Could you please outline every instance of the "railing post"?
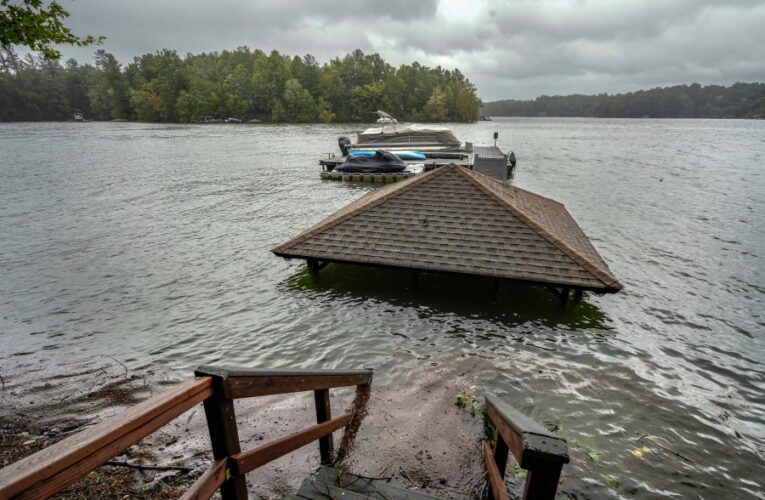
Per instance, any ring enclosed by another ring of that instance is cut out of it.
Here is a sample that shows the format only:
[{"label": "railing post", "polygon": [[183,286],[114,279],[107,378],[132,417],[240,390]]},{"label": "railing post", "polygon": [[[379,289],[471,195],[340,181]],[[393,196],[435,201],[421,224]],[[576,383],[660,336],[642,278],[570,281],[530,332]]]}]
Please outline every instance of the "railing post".
[{"label": "railing post", "polygon": [[486,401],[486,415],[497,430],[497,441],[493,458],[502,477],[504,477],[508,454],[511,450],[519,466],[528,472],[522,496],[523,500],[554,500],[563,465],[569,462],[568,451],[566,441],[538,424],[505,402],[487,394]]},{"label": "railing post", "polygon": [[498,434],[496,444],[494,450],[494,459],[500,474],[504,479],[508,458],[509,452],[509,448],[503,439],[501,435]]},{"label": "railing post", "polygon": [[[198,376],[211,376],[213,380],[213,395],[203,402],[213,451],[213,460],[227,459],[241,451],[235,414],[233,400],[230,396],[228,370],[223,369],[217,370],[202,368],[194,372]],[[239,475],[230,475],[230,467],[227,467],[227,480],[221,485],[220,492],[223,500],[247,500],[247,495],[246,477]]]},{"label": "railing post", "polygon": [[546,466],[528,471],[522,498],[524,500],[546,500],[555,498],[562,468],[562,463],[548,463]]},{"label": "railing post", "polygon": [[[331,419],[331,410],[329,389],[314,390],[317,423],[322,423]],[[332,462],[332,457],[334,450],[333,436],[330,434],[319,439],[319,446],[321,458],[322,465],[330,465]]]}]

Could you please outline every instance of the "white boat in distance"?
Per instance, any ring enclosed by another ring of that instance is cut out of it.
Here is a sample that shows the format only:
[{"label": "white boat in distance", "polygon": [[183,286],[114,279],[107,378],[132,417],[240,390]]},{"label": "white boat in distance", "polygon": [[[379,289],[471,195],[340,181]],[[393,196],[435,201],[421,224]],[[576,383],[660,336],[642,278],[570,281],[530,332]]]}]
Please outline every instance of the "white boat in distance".
[{"label": "white boat in distance", "polygon": [[383,148],[387,150],[404,149],[410,149],[415,148],[422,151],[465,151],[465,146],[454,134],[450,129],[442,126],[415,124],[400,124],[394,117],[383,111],[377,110],[378,117],[377,123],[381,126],[369,128],[357,134],[357,143],[350,145],[350,149],[378,149]]}]

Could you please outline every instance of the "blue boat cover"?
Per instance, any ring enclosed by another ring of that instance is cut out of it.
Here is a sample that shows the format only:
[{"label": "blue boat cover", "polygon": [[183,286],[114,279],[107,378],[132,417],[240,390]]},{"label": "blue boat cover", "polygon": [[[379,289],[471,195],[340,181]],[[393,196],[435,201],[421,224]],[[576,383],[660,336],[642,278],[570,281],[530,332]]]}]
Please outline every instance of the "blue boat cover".
[{"label": "blue boat cover", "polygon": [[[426,159],[426,155],[422,152],[418,151],[396,151],[392,153],[401,159],[409,161],[424,160]],[[377,151],[374,150],[356,150],[348,152],[351,157],[352,156],[373,157]]]}]

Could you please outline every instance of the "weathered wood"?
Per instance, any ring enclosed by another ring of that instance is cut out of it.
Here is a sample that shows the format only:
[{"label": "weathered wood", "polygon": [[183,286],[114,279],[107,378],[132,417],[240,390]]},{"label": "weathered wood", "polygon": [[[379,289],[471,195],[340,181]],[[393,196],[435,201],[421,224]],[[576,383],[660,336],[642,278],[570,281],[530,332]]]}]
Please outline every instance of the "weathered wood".
[{"label": "weathered wood", "polygon": [[0,498],[14,497],[25,492],[33,497],[48,496],[72,483],[88,472],[117,455],[125,449],[212,395],[211,378],[205,377],[186,381],[171,389],[101,422],[0,470]]},{"label": "weathered wood", "polygon": [[[494,453],[497,458],[496,466],[500,466],[500,456],[507,457],[507,451],[499,448],[504,442],[513,453],[519,465],[528,471],[523,498],[531,500],[554,499],[563,464],[569,461],[566,442],[506,403],[492,396],[487,396],[485,406],[487,415],[498,431],[497,448]],[[500,476],[504,475],[505,463],[500,470]]]},{"label": "weathered wood", "polygon": [[510,500],[505,487],[502,474],[500,474],[500,470],[495,462],[490,445],[487,441],[483,441],[483,450],[485,466],[490,487],[489,496],[489,500]]},{"label": "weathered wood", "polygon": [[486,407],[486,414],[488,415],[498,432],[498,443],[501,439],[505,445],[513,454],[517,462],[520,463],[523,455],[523,444],[521,434],[515,432],[499,414],[494,406],[487,402]]},{"label": "weathered wood", "polygon": [[495,397],[488,395],[486,399],[486,412],[509,448],[513,453],[520,466],[530,470],[539,464],[554,463],[568,463],[569,459],[565,440],[557,436],[511,406]]},{"label": "weathered wood", "polygon": [[228,459],[221,459],[215,461],[209,469],[199,477],[185,493],[181,496],[181,500],[206,500],[210,498],[226,479],[227,463]]},{"label": "weathered wood", "polygon": [[371,372],[349,375],[285,375],[263,376],[239,376],[233,377],[229,380],[231,393],[234,399],[258,396],[271,395],[350,386],[365,384],[371,382]]},{"label": "weathered wood", "polygon": [[[204,406],[213,452],[213,460],[227,459],[241,451],[233,400],[230,394],[230,379],[223,374],[213,374],[213,395],[204,402]],[[233,474],[223,482],[220,488],[222,500],[247,500],[247,494],[246,480],[243,475]]]},{"label": "weathered wood", "polygon": [[[328,389],[314,391],[317,420],[318,425],[331,419],[331,413],[330,394]],[[328,465],[332,463],[332,457],[334,450],[334,444],[332,433],[319,438],[319,444],[321,460],[322,465]]]},{"label": "weathered wood", "polygon": [[[115,440],[104,443],[99,443],[87,457],[82,459],[45,480],[36,484],[19,494],[18,498],[44,498],[50,496],[76,481],[97,467],[103,464],[129,447],[195,406],[204,399],[211,396],[211,388],[196,394],[197,397],[185,400],[137,428],[120,437]],[[0,498],[5,498],[4,494],[0,491]]]},{"label": "weathered wood", "polygon": [[349,413],[317,425],[246,452],[236,454],[232,458],[232,474],[243,475],[265,464],[277,459],[349,424],[353,415]]}]

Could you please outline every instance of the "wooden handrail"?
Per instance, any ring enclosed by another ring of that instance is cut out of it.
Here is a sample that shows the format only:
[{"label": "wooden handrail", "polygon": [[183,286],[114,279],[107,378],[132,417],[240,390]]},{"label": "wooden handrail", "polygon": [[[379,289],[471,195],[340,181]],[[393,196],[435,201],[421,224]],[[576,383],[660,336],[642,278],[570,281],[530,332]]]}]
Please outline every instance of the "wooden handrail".
[{"label": "wooden handrail", "polygon": [[242,475],[300,448],[349,424],[353,416],[350,412],[344,415],[313,426],[301,431],[279,439],[246,452],[240,453],[232,457],[232,473]]},{"label": "wooden handrail", "polygon": [[182,495],[181,500],[194,500],[209,499],[224,482],[226,478],[228,466],[228,458],[215,461],[211,467],[197,479],[191,487]]},{"label": "wooden handrail", "polygon": [[[235,368],[202,366],[194,372],[199,376],[209,376],[213,378],[214,395],[204,403],[215,460],[228,457],[228,474],[220,489],[223,500],[235,499],[242,500],[247,498],[245,474],[250,471],[318,439],[322,464],[331,463],[333,452],[332,432],[351,423],[355,415],[349,414],[331,419],[329,388],[356,386],[357,397],[354,401],[364,399],[358,395],[368,395],[373,374],[372,370],[251,370]],[[233,402],[235,399],[260,396],[290,393],[314,390],[316,407],[317,425],[247,452],[241,452]]]},{"label": "wooden handrail", "polygon": [[[497,442],[490,458],[486,460],[487,473],[493,464],[504,478],[508,452],[512,452],[520,467],[528,471],[523,498],[531,500],[554,499],[563,464],[569,462],[569,458],[566,441],[548,430],[500,399],[493,396],[486,396],[485,412],[497,431]],[[502,493],[506,494],[503,484],[501,493],[492,483],[493,498],[498,498]]]},{"label": "wooden handrail", "polygon": [[245,370],[235,368],[202,366],[195,371],[196,376],[204,375],[217,377],[225,382],[225,396],[234,399],[308,391],[342,387],[346,387],[372,384],[373,370]]},{"label": "wooden handrail", "polygon": [[[322,463],[330,463],[333,453],[332,432],[349,425],[356,418],[356,427],[362,415],[351,413],[332,419],[328,389],[336,387],[357,386],[357,402],[368,397],[373,372],[369,370],[340,371],[336,370],[295,370],[244,370],[231,368],[201,367],[196,372],[197,376],[141,403],[0,470],[0,498],[41,498],[54,494],[198,404],[203,403],[210,433],[214,461],[211,467],[197,479],[182,498],[189,499],[209,498],[219,487],[223,500],[247,498],[244,474],[315,440],[319,440]],[[238,398],[314,390],[315,394],[317,425],[247,452],[241,452],[234,410],[233,400]]]},{"label": "wooden handrail", "polygon": [[102,464],[186,411],[212,395],[212,381],[209,376],[186,381],[171,389],[106,420],[19,461],[0,469],[0,498],[14,497],[23,493],[30,497],[44,497],[50,495],[74,482],[80,477]]}]

